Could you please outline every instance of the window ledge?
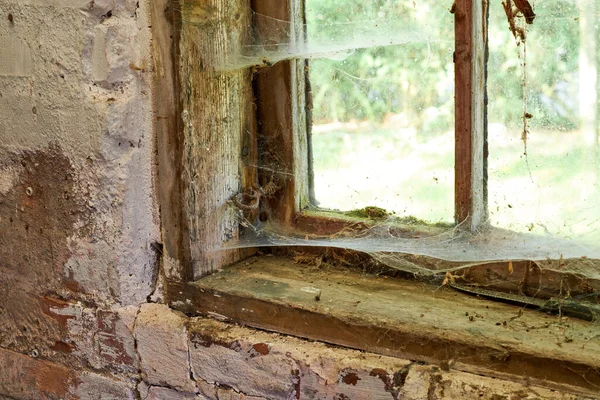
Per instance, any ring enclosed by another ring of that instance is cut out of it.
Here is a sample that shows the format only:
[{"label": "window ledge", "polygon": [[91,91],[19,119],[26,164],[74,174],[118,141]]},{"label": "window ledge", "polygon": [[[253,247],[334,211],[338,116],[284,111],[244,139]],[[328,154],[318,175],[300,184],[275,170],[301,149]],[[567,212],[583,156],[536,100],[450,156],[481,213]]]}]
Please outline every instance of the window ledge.
[{"label": "window ledge", "polygon": [[273,256],[252,257],[193,283],[167,283],[167,295],[170,306],[191,315],[206,315],[258,328],[386,355],[439,364],[453,369],[545,385],[586,394],[596,394],[600,385],[600,337],[596,323],[562,317],[467,295],[445,287],[440,288],[423,283],[366,275],[353,271],[314,267],[295,263],[291,259]]}]

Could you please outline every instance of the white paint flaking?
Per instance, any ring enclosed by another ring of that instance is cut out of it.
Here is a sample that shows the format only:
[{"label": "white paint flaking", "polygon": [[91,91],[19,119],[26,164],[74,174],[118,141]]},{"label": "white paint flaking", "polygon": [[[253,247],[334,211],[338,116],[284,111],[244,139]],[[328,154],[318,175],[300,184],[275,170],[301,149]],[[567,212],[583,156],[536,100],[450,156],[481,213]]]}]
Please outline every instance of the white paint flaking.
[{"label": "white paint flaking", "polygon": [[7,168],[9,169],[4,169],[0,170],[0,195],[6,195],[14,187],[17,182],[18,176],[18,172],[11,168]]}]

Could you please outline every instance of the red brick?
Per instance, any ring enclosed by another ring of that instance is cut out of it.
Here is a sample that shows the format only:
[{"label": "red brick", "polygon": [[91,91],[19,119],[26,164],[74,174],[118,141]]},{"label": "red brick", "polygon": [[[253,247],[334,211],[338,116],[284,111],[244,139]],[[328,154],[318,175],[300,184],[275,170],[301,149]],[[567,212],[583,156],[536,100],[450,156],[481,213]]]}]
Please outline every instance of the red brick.
[{"label": "red brick", "polygon": [[41,360],[8,350],[0,349],[0,399],[4,396],[16,399],[57,399],[72,400],[83,399],[87,400],[98,399],[132,399],[136,398],[135,387],[136,382],[131,379],[122,380],[118,378],[113,378],[87,371],[70,369],[65,366],[45,360]]},{"label": "red brick", "polygon": [[37,360],[27,356],[7,350],[0,349],[0,395],[13,397],[18,399],[25,398],[68,398],[69,388],[76,385],[77,381],[75,373],[63,366],[42,360]]}]

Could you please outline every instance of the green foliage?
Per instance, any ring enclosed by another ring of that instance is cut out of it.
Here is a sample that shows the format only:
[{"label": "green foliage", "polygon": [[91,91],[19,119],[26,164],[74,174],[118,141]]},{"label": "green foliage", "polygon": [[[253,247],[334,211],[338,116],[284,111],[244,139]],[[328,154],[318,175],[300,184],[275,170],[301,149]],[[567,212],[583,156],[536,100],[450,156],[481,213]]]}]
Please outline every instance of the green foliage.
[{"label": "green foliage", "polygon": [[[417,129],[420,134],[443,133],[452,129],[454,108],[453,59],[454,16],[449,12],[453,0],[419,2],[390,0],[359,1],[353,0],[307,0],[307,20],[309,28],[309,38],[347,39],[361,32],[345,32],[343,23],[351,21],[364,21],[366,32],[369,24],[375,24],[379,21],[397,19],[404,32],[415,30],[429,34],[421,41],[403,45],[358,50],[342,61],[323,59],[310,61],[310,73],[314,103],[313,117],[316,123],[359,120],[380,123],[389,115],[402,115],[406,125]],[[536,2],[535,11],[538,16],[529,28],[527,44],[527,93],[529,110],[534,116],[529,126],[550,129],[571,129],[577,125],[577,81],[579,38],[578,11],[576,3],[566,0]],[[491,2],[490,17],[490,48],[489,75],[490,121],[512,126],[521,124],[523,91],[521,57],[523,45],[517,46],[508,27],[501,0]]]},{"label": "green foliage", "polygon": [[391,215],[389,212],[382,208],[374,206],[368,206],[366,207],[345,212],[344,214],[350,216],[362,218],[381,219],[387,218]]},{"label": "green foliage", "polygon": [[[344,32],[342,23],[349,21],[364,21],[365,25],[398,19],[397,25],[401,35],[418,30],[426,31],[434,38],[441,38],[445,41],[426,43],[421,41],[400,46],[390,46],[358,50],[342,61],[324,59],[311,61],[310,74],[313,89],[314,107],[313,116],[316,122],[363,120],[380,123],[388,114],[404,114],[407,120],[420,121],[420,125],[424,125],[426,116],[442,119],[441,125],[450,123],[453,106],[452,79],[452,46],[451,38],[453,30],[452,16],[448,10],[451,4],[433,3],[430,11],[420,17],[412,2],[384,0],[357,2],[353,0],[336,1],[322,0],[309,0],[307,6],[309,37],[338,39],[340,35],[360,36],[360,32]],[[430,125],[434,128],[436,122],[430,119]]]}]

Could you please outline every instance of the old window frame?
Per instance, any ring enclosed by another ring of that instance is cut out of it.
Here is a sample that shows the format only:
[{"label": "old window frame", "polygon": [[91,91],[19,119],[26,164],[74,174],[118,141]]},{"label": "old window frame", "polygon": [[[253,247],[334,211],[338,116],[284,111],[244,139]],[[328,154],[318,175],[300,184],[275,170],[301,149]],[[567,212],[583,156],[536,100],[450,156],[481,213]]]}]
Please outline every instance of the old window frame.
[{"label": "old window frame", "polygon": [[[307,101],[305,62],[300,60],[285,60],[267,68],[261,68],[254,79],[252,69],[218,72],[212,68],[224,54],[233,53],[250,40],[251,11],[282,20],[303,21],[301,2],[269,0],[199,1],[193,0],[180,4],[172,0],[153,2],[153,30],[157,49],[155,53],[157,98],[155,102],[160,200],[164,233],[164,257],[168,262],[169,277],[190,281],[253,253],[247,250],[213,251],[225,241],[236,236],[239,228],[235,217],[222,213],[225,203],[238,193],[258,183],[260,177],[253,161],[257,159],[259,130],[280,132],[277,146],[284,162],[291,166],[292,176],[275,199],[268,200],[271,216],[287,226],[326,230],[344,223],[329,217],[325,219],[306,209],[310,202],[309,179]],[[484,164],[485,131],[483,124],[484,40],[475,41],[474,37],[485,32],[484,6],[486,1],[457,0],[454,10],[456,39],[455,52],[456,109],[455,178],[455,220],[465,222],[474,231],[486,218]],[[292,34],[303,36],[302,24],[293,24]],[[268,111],[261,115],[261,103]]]},{"label": "old window frame", "polygon": [[[487,156],[484,121],[485,73],[485,54],[487,1],[457,0],[453,9],[455,18],[455,87],[455,221],[475,232],[487,218],[485,166]],[[321,218],[319,212],[307,208],[311,199],[309,162],[310,118],[310,99],[308,79],[301,79],[306,63],[302,60],[288,60],[260,70],[257,75],[256,93],[259,110],[259,123],[264,131],[282,131],[279,142],[275,144],[279,154],[283,154],[283,162],[290,166],[294,177],[288,181],[281,196],[268,204],[269,213],[285,226],[292,226],[309,231],[315,231],[316,226],[327,229],[328,224],[334,226],[342,221],[326,221],[332,217]],[[282,2],[266,0],[255,0],[252,4],[255,11],[263,15],[281,20],[293,20],[304,22],[304,12],[297,4],[295,10],[286,10],[288,6],[302,2]],[[297,29],[292,33],[299,37],[305,34],[302,30],[302,23],[290,24]],[[260,103],[269,111],[261,114]],[[302,110],[301,104],[307,104],[306,109]],[[294,40],[288,37],[281,40]]]},{"label": "old window frame", "polygon": [[[290,10],[288,1],[268,0],[190,0],[182,3],[172,0],[156,0],[151,3],[152,28],[154,44],[154,106],[158,177],[157,188],[160,203],[163,236],[160,279],[169,304],[195,304],[203,295],[194,296],[191,282],[254,254],[256,249],[213,250],[226,240],[237,235],[237,219],[221,212],[233,196],[260,181],[258,172],[246,159],[259,156],[257,143],[260,128],[276,127],[281,133],[281,147],[294,172],[293,177],[282,191],[283,195],[271,200],[269,206],[279,220],[296,227],[321,230],[335,229],[345,222],[302,210],[310,203],[306,111],[303,105],[308,101],[304,76],[304,62],[296,60],[284,61],[261,70],[253,82],[251,69],[221,72],[210,68],[222,53],[238,48],[249,41],[247,28],[251,23],[251,10],[280,19],[289,19],[291,13],[300,16],[303,9]],[[456,136],[456,221],[469,220],[469,227],[474,230],[485,218],[485,179],[484,78],[485,41],[474,39],[485,34],[485,0],[456,0],[455,15],[456,44],[455,48],[456,112],[455,126]],[[484,276],[506,266],[489,264],[473,273]],[[255,96],[264,104],[270,101],[275,112],[260,114]],[[514,262],[515,276],[530,269],[528,262]],[[533,279],[560,280],[536,271],[527,275]]]}]

